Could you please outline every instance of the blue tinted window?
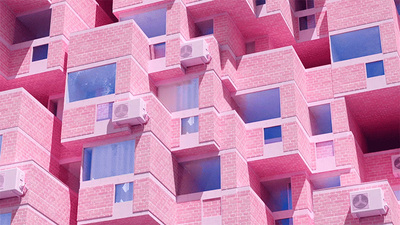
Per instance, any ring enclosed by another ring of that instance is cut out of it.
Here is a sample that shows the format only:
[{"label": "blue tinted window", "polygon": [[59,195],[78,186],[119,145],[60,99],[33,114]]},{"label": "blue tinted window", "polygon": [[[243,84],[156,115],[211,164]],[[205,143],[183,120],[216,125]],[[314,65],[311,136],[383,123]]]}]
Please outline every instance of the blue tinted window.
[{"label": "blue tinted window", "polygon": [[400,15],[400,1],[397,1],[395,0],[395,3],[398,14]]},{"label": "blue tinted window", "polygon": [[135,15],[132,17],[134,20],[146,35],[149,38],[167,34],[166,33],[166,8],[162,8],[164,9],[160,9]]},{"label": "blue tinted window", "polygon": [[312,134],[315,135],[323,134],[332,132],[332,126],[331,119],[330,104],[323,104],[325,105],[320,105],[311,107],[309,108],[311,125],[312,130]]},{"label": "blue tinted window", "polygon": [[355,31],[331,36],[331,47],[333,62],[336,62],[375,54],[382,53],[379,26]]},{"label": "blue tinted window", "polygon": [[107,145],[99,146],[92,148],[88,148],[84,149],[83,171],[82,178],[83,181],[96,179],[120,175],[124,174],[133,173],[134,169],[134,157],[135,143],[134,139],[129,141],[115,143]]},{"label": "blue tinted window", "polygon": [[115,92],[116,63],[107,65],[93,68],[70,73],[68,75],[68,92],[69,102],[72,102],[92,98],[116,93]]},{"label": "blue tinted window", "polygon": [[47,59],[48,51],[48,44],[43,45],[34,47],[33,46],[33,50],[32,61],[37,61],[45,59]]},{"label": "blue tinted window", "polygon": [[382,60],[380,61],[379,61],[368,63],[366,64],[367,76],[368,78],[377,76],[384,75],[384,65]]},{"label": "blue tinted window", "polygon": [[237,97],[236,101],[240,108],[240,111],[243,117],[243,120],[247,123],[255,122],[265,120],[276,118],[279,118],[281,113],[280,108],[280,95],[279,88],[274,88],[276,89],[272,89],[264,91],[247,94]]},{"label": "blue tinted window", "polygon": [[293,219],[291,218],[287,218],[285,219],[276,220],[275,222],[275,225],[293,225]]},{"label": "blue tinted window", "polygon": [[187,134],[194,133],[198,132],[199,128],[199,125],[198,116],[193,116],[195,117],[182,118],[181,121],[181,134]]},{"label": "blue tinted window", "polygon": [[2,135],[0,135],[0,155],[1,157],[1,153],[2,141]]},{"label": "blue tinted window", "polygon": [[257,6],[260,5],[266,4],[266,1],[264,0],[256,0],[256,4]]},{"label": "blue tinted window", "polygon": [[165,57],[165,55],[166,45],[164,41],[163,43],[161,43],[153,45],[154,53],[153,52],[154,56],[153,58],[156,59]]},{"label": "blue tinted window", "polygon": [[196,36],[201,36],[206,35],[213,34],[213,19],[209,20],[198,22],[195,24],[200,33]]},{"label": "blue tinted window", "polygon": [[180,165],[182,170],[183,170],[178,189],[178,194],[186,194],[211,190],[220,189],[221,187],[220,159],[218,156],[214,158],[210,158],[193,161],[181,163]]},{"label": "blue tinted window", "polygon": [[134,200],[133,199],[133,182],[128,183],[118,184],[115,187],[115,203],[130,201]]},{"label": "blue tinted window", "polygon": [[276,126],[274,127],[264,128],[264,144],[274,143],[276,142],[280,142],[282,141],[281,126]]},{"label": "blue tinted window", "polygon": [[12,215],[11,213],[7,213],[5,214],[0,214],[0,225],[10,225],[11,223]]}]

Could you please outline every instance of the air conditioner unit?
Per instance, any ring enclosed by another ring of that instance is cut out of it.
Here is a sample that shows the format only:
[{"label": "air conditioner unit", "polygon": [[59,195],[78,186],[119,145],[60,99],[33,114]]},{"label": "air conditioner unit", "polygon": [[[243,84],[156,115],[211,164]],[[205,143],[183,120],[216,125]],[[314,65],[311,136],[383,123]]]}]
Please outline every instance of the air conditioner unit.
[{"label": "air conditioner unit", "polygon": [[208,50],[207,43],[202,39],[199,40],[191,41],[185,43],[181,46],[180,51],[181,64],[185,67],[186,67],[208,63],[211,59],[211,57]]},{"label": "air conditioner unit", "polygon": [[0,171],[0,199],[1,199],[18,196],[23,195],[23,191],[25,183],[25,176],[24,172],[17,168],[12,169]]},{"label": "air conditioner unit", "polygon": [[386,214],[388,207],[385,202],[383,192],[379,187],[375,189],[369,189],[367,190],[350,192],[350,198],[351,212],[354,218],[382,215]]},{"label": "air conditioner unit", "polygon": [[114,123],[118,125],[126,125],[124,124],[132,125],[143,124],[147,122],[147,118],[146,105],[143,99],[139,98],[139,99],[128,100],[126,101],[114,102],[113,106],[112,121]]},{"label": "air conditioner unit", "polygon": [[391,160],[392,158],[392,171],[394,176],[396,177],[400,177],[400,155],[392,155]]}]

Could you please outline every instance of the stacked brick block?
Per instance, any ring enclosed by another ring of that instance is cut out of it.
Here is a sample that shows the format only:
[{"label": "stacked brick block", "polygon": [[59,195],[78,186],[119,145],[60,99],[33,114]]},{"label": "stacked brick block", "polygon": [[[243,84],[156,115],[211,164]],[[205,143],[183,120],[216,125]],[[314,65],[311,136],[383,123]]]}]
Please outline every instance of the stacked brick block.
[{"label": "stacked brick block", "polygon": [[[54,0],[50,1],[30,0],[23,4],[7,0],[0,2],[0,131],[1,138],[0,170],[18,167],[26,174],[26,193],[21,197],[0,199],[0,214],[12,213],[12,224],[267,224],[400,224],[399,204],[395,195],[400,189],[400,179],[392,173],[391,157],[400,154],[400,143],[387,149],[372,150],[370,136],[376,126],[376,96],[391,96],[394,103],[400,98],[400,43],[399,17],[394,2],[390,0],[368,1],[341,0],[337,1],[288,1],[266,0],[265,4],[248,0],[230,1],[226,0],[140,1],[112,0],[109,5],[119,21],[115,23],[96,0]],[[134,172],[115,176],[85,180],[85,150],[127,140],[134,140]],[[330,40],[332,36],[375,26],[379,27],[382,53],[336,62],[332,58]],[[69,101],[69,74],[111,64],[116,64],[114,93],[76,101]],[[194,193],[179,193],[197,185],[187,177],[186,163],[218,157],[220,174],[218,188]],[[352,218],[349,192],[381,188],[389,211],[386,215]],[[143,125],[117,126],[112,118],[98,119],[111,104],[142,98],[146,104],[148,119]],[[160,89],[186,82],[191,79],[198,79],[198,104],[190,109],[172,111],[160,95]],[[267,100],[262,98],[245,108],[242,101],[252,94],[279,88],[279,116],[247,123],[248,111],[255,110]],[[17,32],[22,39],[30,34],[19,18],[44,9],[51,9],[49,36],[14,44]],[[192,40],[205,40],[211,59],[209,63],[186,67],[181,64],[180,47]],[[166,9],[165,34],[149,38],[136,19],[125,19],[161,8]],[[400,103],[383,105],[382,124],[400,123]],[[184,142],[182,118],[198,117],[198,128],[190,142]],[[133,183],[132,198],[125,202],[116,202],[117,185]],[[367,78],[367,63],[381,60],[384,66],[384,75],[373,79]],[[48,43],[47,61],[40,67],[32,60],[34,48]],[[279,141],[268,142],[268,128],[280,127]],[[318,133],[320,119],[329,113],[329,131]],[[302,17],[314,16],[314,26],[300,31]],[[153,48],[163,42],[166,54],[160,59],[154,59]],[[55,96],[62,96],[62,115],[52,112]],[[200,23],[211,20],[211,34],[201,35]],[[322,116],[312,109],[328,105],[328,111]],[[375,104],[359,104],[362,99]],[[364,116],[358,110],[369,109]],[[390,127],[395,134],[400,130]]]}]

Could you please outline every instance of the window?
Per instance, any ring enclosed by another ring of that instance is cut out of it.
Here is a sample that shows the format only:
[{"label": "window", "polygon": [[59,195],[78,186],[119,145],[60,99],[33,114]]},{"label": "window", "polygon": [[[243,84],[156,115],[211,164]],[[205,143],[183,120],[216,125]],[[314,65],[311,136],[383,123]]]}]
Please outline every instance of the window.
[{"label": "window", "polygon": [[138,25],[146,35],[149,39],[150,38],[167,34],[166,33],[166,8],[161,8],[163,9],[159,9],[139,14],[124,18],[120,19],[123,21],[124,20],[133,19]]},{"label": "window", "polygon": [[51,9],[47,9],[42,11],[26,15],[23,15],[16,18],[15,28],[14,33],[14,44],[32,40],[49,36],[50,32],[51,16]]},{"label": "window", "polygon": [[115,185],[115,203],[131,201],[133,200],[133,182],[131,182],[127,183],[119,184]]},{"label": "window", "polygon": [[198,160],[180,163],[179,166],[179,183],[177,192],[181,195],[186,194],[211,190],[219,189],[221,188],[220,157],[212,157],[214,158],[209,158]]},{"label": "window", "polygon": [[199,125],[198,116],[193,116],[195,117],[182,118],[181,121],[181,135],[189,134],[193,133],[197,133],[199,130]]},{"label": "window", "polygon": [[327,188],[340,187],[340,176],[333,176],[335,177],[330,177],[320,178],[312,181],[312,183],[315,191],[316,190],[325,189]]},{"label": "window", "polygon": [[299,20],[299,24],[300,30],[305,30],[313,28],[315,28],[315,15],[308,15],[310,16],[300,17]]},{"label": "window", "polygon": [[116,63],[107,65],[93,68],[70,73],[68,75],[68,102],[72,102],[92,98],[116,93],[115,92],[116,66]]},{"label": "window", "polygon": [[250,54],[255,52],[255,41],[251,41],[253,42],[247,42],[246,45],[246,54]]},{"label": "window", "polygon": [[377,54],[382,52],[380,36],[380,31],[378,26],[364,29],[341,34],[331,36],[331,47],[333,62],[336,62],[356,58],[370,55]]},{"label": "window", "polygon": [[400,201],[400,190],[394,190],[394,194],[395,194],[397,200]]},{"label": "window", "polygon": [[321,105],[310,107],[309,109],[311,126],[313,135],[317,135],[321,134],[330,133],[332,132],[332,126],[331,119],[330,104],[323,104],[325,105]]},{"label": "window", "polygon": [[373,62],[367,63],[366,62],[367,78],[369,78],[377,76],[384,75],[384,65],[382,60],[380,61]]},{"label": "window", "polygon": [[264,128],[264,144],[268,144],[277,142],[281,142],[282,141],[281,126],[276,126],[274,127]]},{"label": "window", "polygon": [[314,0],[295,0],[295,11],[299,11],[309,9],[314,8]]},{"label": "window", "polygon": [[397,12],[400,16],[400,0],[393,0],[395,1],[395,5],[397,10]]},{"label": "window", "polygon": [[32,62],[41,60],[46,59],[47,59],[48,53],[48,44],[43,45],[34,47],[33,46]]},{"label": "window", "polygon": [[155,44],[150,46],[150,55],[151,59],[156,59],[165,57],[165,51],[166,45],[164,41],[163,43],[161,43]]},{"label": "window", "polygon": [[177,83],[171,85],[161,86],[158,89],[158,97],[167,109],[171,112],[195,108],[197,108],[199,103],[199,80],[200,79],[196,78],[191,80]]},{"label": "window", "polygon": [[113,104],[111,101],[110,103],[106,103],[100,104],[97,105],[97,117],[96,121],[100,121],[110,119],[112,118],[112,114]]},{"label": "window", "polygon": [[275,225],[293,225],[293,219],[291,218],[287,218],[285,219],[276,220],[275,222]]},{"label": "window", "polygon": [[256,6],[266,4],[266,1],[264,0],[256,0]]},{"label": "window", "polygon": [[[0,157],[1,155],[2,141],[3,137],[4,136],[0,135]],[[0,222],[0,224],[1,224],[1,223]]]},{"label": "window", "polygon": [[136,141],[132,140],[127,141],[89,148],[84,148],[83,171],[83,181],[115,176],[134,172],[134,160],[135,142]]},{"label": "window", "polygon": [[271,119],[275,118],[279,118],[281,113],[280,110],[280,95],[279,88],[273,89],[237,96],[235,100],[239,107],[239,115],[241,115],[245,123],[249,123]]},{"label": "window", "polygon": [[0,214],[0,224],[3,225],[10,225],[11,223],[12,215],[11,213],[8,213],[4,214]]},{"label": "window", "polygon": [[287,210],[293,209],[292,208],[292,195],[290,178],[286,178],[284,179],[274,180],[263,182],[261,183],[263,188],[264,188],[265,195],[262,199],[264,202],[272,212]]},{"label": "window", "polygon": [[197,32],[197,37],[206,35],[213,34],[213,20],[211,19],[212,20],[207,20],[195,23],[196,28]]}]

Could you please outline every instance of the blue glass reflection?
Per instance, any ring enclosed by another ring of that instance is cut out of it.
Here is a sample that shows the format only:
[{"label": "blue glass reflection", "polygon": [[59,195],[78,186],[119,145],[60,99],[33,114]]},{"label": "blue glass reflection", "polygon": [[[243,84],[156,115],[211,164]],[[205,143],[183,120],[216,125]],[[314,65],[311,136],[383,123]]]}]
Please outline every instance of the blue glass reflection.
[{"label": "blue glass reflection", "polygon": [[382,60],[380,61],[373,62],[369,63],[366,63],[367,77],[368,78],[377,76],[384,75],[384,65]]},{"label": "blue glass reflection", "polygon": [[92,98],[116,93],[115,92],[116,63],[107,65],[84,70],[70,73],[68,75],[68,92],[69,102],[72,102]]},{"label": "blue glass reflection", "polygon": [[356,58],[376,54],[382,52],[380,36],[380,31],[378,26],[369,28],[350,32],[331,36],[331,47],[333,62],[336,62]]},{"label": "blue glass reflection", "polygon": [[84,159],[82,179],[83,181],[102,178],[126,174],[134,172],[134,162],[135,140],[130,140],[128,141],[120,142],[107,145],[99,146],[92,148],[86,148],[84,151]]},{"label": "blue glass reflection", "polygon": [[47,59],[48,53],[48,44],[43,45],[34,47],[33,46],[32,62],[41,60],[46,59]]},{"label": "blue glass reflection", "polygon": [[181,121],[181,134],[187,134],[194,133],[198,132],[199,128],[199,125],[198,116],[193,116],[195,117],[182,118]]},{"label": "blue glass reflection", "polygon": [[280,142],[282,141],[281,126],[276,126],[274,127],[264,128],[264,144],[274,143],[276,142]]},{"label": "blue glass reflection", "polygon": [[130,201],[134,200],[133,199],[133,182],[129,182],[131,183],[127,183],[119,184],[115,185],[115,203]]},{"label": "blue glass reflection", "polygon": [[332,126],[331,117],[330,104],[323,104],[325,105],[320,105],[311,107],[309,108],[312,131],[313,135],[317,135],[321,134],[330,133],[332,132]]},{"label": "blue glass reflection", "polygon": [[155,10],[135,15],[133,17],[134,20],[146,35],[149,39],[150,38],[166,34],[166,8],[162,8],[162,9]]},{"label": "blue glass reflection", "polygon": [[12,215],[11,213],[7,213],[5,214],[0,214],[0,225],[10,225],[11,223]]}]

